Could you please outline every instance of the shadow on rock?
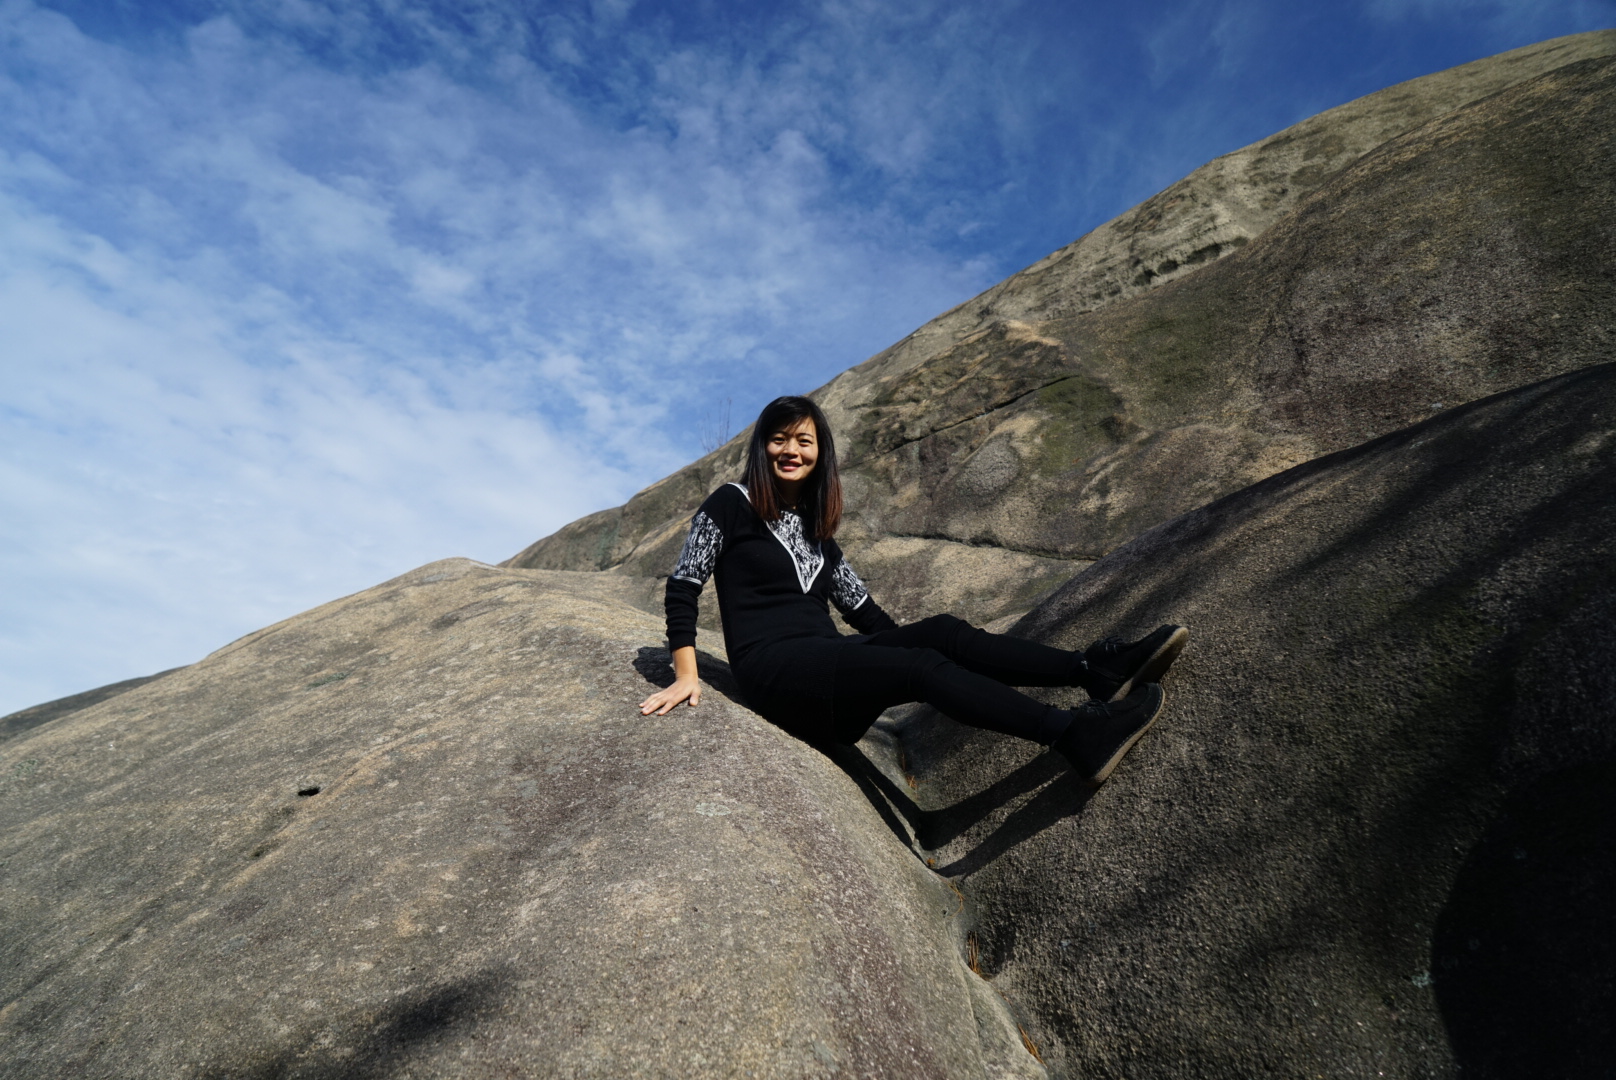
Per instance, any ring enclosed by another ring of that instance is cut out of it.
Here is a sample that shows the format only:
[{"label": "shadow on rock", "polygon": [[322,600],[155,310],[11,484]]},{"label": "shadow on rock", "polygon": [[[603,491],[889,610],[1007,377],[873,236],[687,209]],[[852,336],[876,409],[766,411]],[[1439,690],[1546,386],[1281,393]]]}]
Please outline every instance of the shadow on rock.
[{"label": "shadow on rock", "polygon": [[1616,1055],[1616,937],[1612,932],[1610,897],[1616,894],[1616,842],[1607,825],[1616,819],[1616,761],[1556,771],[1512,793],[1463,866],[1434,929],[1431,977],[1456,1058],[1465,1075],[1497,1080],[1523,1080],[1545,1076],[1576,1078],[1608,1077]]},{"label": "shadow on rock", "polygon": [[916,846],[917,824],[921,811],[858,747],[834,743],[812,744],[848,776],[859,788],[895,837],[918,858],[922,857]]},{"label": "shadow on rock", "polygon": [[322,1033],[298,1048],[287,1049],[265,1061],[218,1064],[201,1074],[204,1080],[362,1080],[408,1074],[410,1062],[452,1039],[460,1042],[477,1016],[489,1012],[500,996],[495,977],[484,975],[413,993],[378,1013],[366,1028],[353,1032],[348,1046],[340,1035],[331,1047],[328,1033]]},{"label": "shadow on rock", "polygon": [[1032,776],[1054,774],[1054,779],[1029,801],[1012,812],[983,840],[959,858],[935,869],[945,876],[967,876],[987,866],[1019,845],[1066,819],[1078,816],[1094,795],[1095,787],[1073,777],[1065,761],[1053,753],[1045,753],[991,787],[947,809],[934,812],[954,835],[958,835],[1016,796],[1014,782],[1023,783]]},{"label": "shadow on rock", "polygon": [[1072,777],[1066,762],[1053,752],[1040,755],[979,792],[937,810],[924,810],[857,747],[832,746],[820,749],[858,784],[894,833],[909,847],[938,850],[966,833],[1001,808],[1037,790],[1037,794],[1010,814],[986,837],[952,862],[932,868],[941,875],[952,877],[970,875],[1061,820],[1079,814],[1096,789]]}]

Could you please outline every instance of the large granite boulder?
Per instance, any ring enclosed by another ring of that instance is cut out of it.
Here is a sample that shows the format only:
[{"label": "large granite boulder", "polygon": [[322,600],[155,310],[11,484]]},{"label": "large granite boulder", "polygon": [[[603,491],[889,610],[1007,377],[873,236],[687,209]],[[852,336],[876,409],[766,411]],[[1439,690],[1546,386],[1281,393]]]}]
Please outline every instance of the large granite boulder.
[{"label": "large granite boulder", "polygon": [[723,663],[703,660],[712,689],[698,708],[645,720],[635,704],[670,676],[658,618],[633,605],[641,595],[610,575],[509,570],[449,559],[251,635],[192,666],[33,727],[0,745],[0,1077],[47,1078],[669,1077],[1041,1077],[1007,1005],[968,964],[963,898],[922,864],[860,788],[869,781],[783,734],[729,699]]},{"label": "large granite boulder", "polygon": [[[1144,204],[937,320],[814,392],[833,420],[846,462],[851,512],[842,542],[875,591],[902,618],[948,609],[981,622],[1023,612],[1039,597],[1140,531],[1302,461],[1402,427],[1448,407],[1602,360],[1616,329],[1616,59],[1616,30],[1560,39],[1402,84],[1340,107],[1211,163]],[[511,566],[667,573],[691,513],[710,489],[740,473],[740,438],[614,508],[577,521],[512,558]]]},{"label": "large granite boulder", "polygon": [[1030,1032],[1066,1076],[1225,1078],[1264,1076],[1609,1077],[1616,1055],[1616,683],[1616,364],[1606,364],[1483,400],[1358,447],[1295,468],[1150,531],[1092,567],[1023,619],[1016,633],[1074,649],[1111,629],[1133,636],[1168,620],[1191,625],[1193,641],[1168,679],[1165,715],[1099,792],[1085,790],[1047,752],[918,711],[901,735],[916,787],[904,807],[941,873],[961,880],[978,913],[982,964],[1000,990],[1034,1017]]}]

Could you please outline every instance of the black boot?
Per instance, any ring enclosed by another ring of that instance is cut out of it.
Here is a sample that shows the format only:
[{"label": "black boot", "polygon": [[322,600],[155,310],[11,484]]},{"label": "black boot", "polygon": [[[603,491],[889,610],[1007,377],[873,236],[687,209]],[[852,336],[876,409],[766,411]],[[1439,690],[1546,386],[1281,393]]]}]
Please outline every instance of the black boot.
[{"label": "black boot", "polygon": [[1117,701],[1130,695],[1135,687],[1142,683],[1159,683],[1187,642],[1188,628],[1167,623],[1139,641],[1128,644],[1116,638],[1107,638],[1093,644],[1083,654],[1089,670],[1081,685],[1098,701]]},{"label": "black boot", "polygon": [[1120,761],[1156,719],[1164,703],[1164,692],[1156,683],[1142,683],[1125,700],[1114,702],[1091,701],[1073,711],[1073,721],[1052,747],[1067,758],[1077,773],[1096,785],[1104,782]]}]

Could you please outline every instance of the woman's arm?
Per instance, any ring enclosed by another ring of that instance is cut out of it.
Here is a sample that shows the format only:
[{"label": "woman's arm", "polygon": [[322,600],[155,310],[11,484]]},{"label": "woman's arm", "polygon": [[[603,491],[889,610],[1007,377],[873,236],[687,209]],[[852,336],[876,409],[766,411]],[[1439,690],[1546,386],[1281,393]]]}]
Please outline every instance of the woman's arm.
[{"label": "woman's arm", "polygon": [[642,715],[665,715],[682,702],[694,707],[698,705],[702,691],[697,671],[696,651],[693,645],[673,649],[672,659],[675,676],[674,683],[648,697],[640,706]]},{"label": "woman's arm", "polygon": [[651,695],[641,703],[641,715],[664,715],[681,703],[697,706],[701,696],[695,648],[699,596],[704,584],[712,574],[724,543],[724,531],[714,517],[724,518],[724,505],[735,502],[724,487],[706,500],[692,519],[691,527],[678,562],[668,580],[665,591],[668,642],[675,674],[674,684]]},{"label": "woman's arm", "polygon": [[852,569],[837,545],[832,554],[835,560],[832,571],[830,598],[846,620],[858,633],[871,634],[897,627],[895,621],[873,600],[863,582]]}]

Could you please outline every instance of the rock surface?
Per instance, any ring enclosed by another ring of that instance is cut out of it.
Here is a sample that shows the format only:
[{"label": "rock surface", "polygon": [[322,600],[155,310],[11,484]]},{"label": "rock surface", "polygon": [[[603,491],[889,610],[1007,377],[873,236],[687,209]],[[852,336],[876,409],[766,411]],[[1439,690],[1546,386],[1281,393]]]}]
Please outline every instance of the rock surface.
[{"label": "rock surface", "polygon": [[[1407,425],[1448,407],[1605,359],[1616,332],[1616,60],[1616,30],[1553,41],[1402,84],[1323,114],[1206,166],[1158,196],[941,318],[815,392],[834,423],[847,468],[850,514],[842,544],[879,597],[904,618],[946,609],[982,622],[1024,612],[1035,599],[1140,531],[1297,463]],[[582,519],[514,556],[509,565],[664,575],[674,562],[690,515],[708,491],[738,474],[744,448],[740,438],[612,509]],[[981,576],[1020,583],[1020,588],[972,589]],[[934,574],[931,563],[969,570]]]},{"label": "rock surface", "polygon": [[1191,625],[1194,639],[1167,681],[1166,714],[1098,793],[1082,789],[1048,752],[918,711],[900,736],[919,787],[908,813],[943,874],[962,877],[978,912],[982,962],[997,987],[1036,1017],[1030,1031],[1063,1075],[1089,1077],[1399,1076],[1604,1077],[1616,1059],[1616,934],[1609,911],[1616,884],[1616,634],[1616,364],[1606,364],[1472,404],[1357,448],[1310,462],[1148,532],[1089,569],[1023,620],[1016,633],[1073,649],[1112,629],[1134,637],[1167,620]]},{"label": "rock surface", "polygon": [[633,705],[670,676],[658,618],[635,607],[612,575],[506,570],[450,559],[251,635],[197,664],[12,738],[0,758],[0,926],[0,1075],[20,1078],[490,1076],[818,1076],[921,1077],[1043,1076],[1003,1002],[964,960],[963,900],[898,841],[854,776],[727,699],[724,664],[705,664],[713,690],[697,709],[644,720]]}]

